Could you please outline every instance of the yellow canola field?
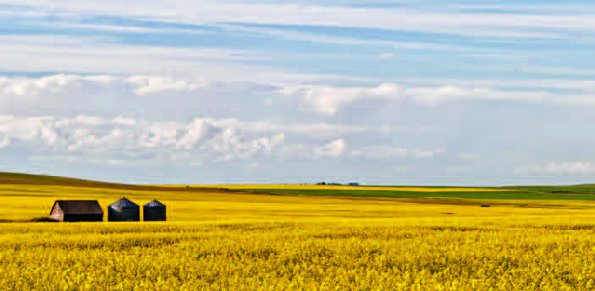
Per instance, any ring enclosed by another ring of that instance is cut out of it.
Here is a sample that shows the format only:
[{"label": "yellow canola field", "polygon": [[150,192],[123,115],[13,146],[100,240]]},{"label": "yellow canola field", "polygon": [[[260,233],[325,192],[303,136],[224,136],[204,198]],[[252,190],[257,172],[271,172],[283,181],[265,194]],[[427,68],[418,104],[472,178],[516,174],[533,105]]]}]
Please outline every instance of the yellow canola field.
[{"label": "yellow canola field", "polygon": [[493,205],[483,209],[476,204],[455,204],[457,200],[415,199],[390,199],[253,195],[226,193],[147,192],[125,193],[116,190],[50,186],[0,185],[0,220],[16,220],[47,215],[54,199],[99,199],[103,207],[124,195],[141,205],[156,197],[168,206],[168,222],[146,223],[0,223],[0,286],[4,290],[152,290],[185,290],[216,289],[239,290],[333,289],[344,290],[363,289],[386,290],[594,290],[595,283],[595,203],[585,201],[475,201]]}]

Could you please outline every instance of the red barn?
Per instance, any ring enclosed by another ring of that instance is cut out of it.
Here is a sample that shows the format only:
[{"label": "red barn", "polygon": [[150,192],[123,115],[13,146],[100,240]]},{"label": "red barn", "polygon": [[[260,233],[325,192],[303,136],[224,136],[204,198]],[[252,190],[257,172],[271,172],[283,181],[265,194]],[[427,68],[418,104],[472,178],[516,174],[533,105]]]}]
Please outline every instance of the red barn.
[{"label": "red barn", "polygon": [[94,200],[56,200],[49,215],[55,220],[65,222],[86,222],[103,221],[103,211],[98,201]]}]

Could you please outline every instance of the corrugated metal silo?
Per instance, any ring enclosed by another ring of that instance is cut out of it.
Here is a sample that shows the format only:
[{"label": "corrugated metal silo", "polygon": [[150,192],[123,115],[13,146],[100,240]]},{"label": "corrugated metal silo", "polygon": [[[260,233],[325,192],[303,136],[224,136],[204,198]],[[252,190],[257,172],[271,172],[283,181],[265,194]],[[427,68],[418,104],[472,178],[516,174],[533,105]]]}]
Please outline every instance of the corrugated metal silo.
[{"label": "corrugated metal silo", "polygon": [[162,203],[156,200],[154,200],[143,206],[143,213],[144,221],[166,221],[166,206]]},{"label": "corrugated metal silo", "polygon": [[125,198],[121,198],[121,199],[112,204],[108,208],[108,221],[140,221],[140,209],[138,205],[129,200]]}]

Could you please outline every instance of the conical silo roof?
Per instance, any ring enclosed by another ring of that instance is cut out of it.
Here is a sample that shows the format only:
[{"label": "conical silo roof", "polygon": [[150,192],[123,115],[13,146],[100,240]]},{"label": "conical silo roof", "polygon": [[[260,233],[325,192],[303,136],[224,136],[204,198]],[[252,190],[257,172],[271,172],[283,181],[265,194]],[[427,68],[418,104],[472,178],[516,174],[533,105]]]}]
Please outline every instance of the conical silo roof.
[{"label": "conical silo roof", "polygon": [[123,208],[137,208],[140,206],[136,204],[128,199],[124,197],[109,206],[111,207],[114,207],[122,209]]},{"label": "conical silo roof", "polygon": [[154,200],[144,205],[144,207],[165,207],[165,205],[157,200]]}]

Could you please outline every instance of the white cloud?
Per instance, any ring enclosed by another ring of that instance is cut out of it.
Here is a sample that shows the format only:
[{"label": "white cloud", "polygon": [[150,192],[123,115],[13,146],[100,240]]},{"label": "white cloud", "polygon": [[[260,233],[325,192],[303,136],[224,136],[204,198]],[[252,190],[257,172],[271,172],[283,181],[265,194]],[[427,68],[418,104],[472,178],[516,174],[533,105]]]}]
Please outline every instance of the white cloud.
[{"label": "white cloud", "polygon": [[[589,82],[562,82],[549,88],[539,89],[534,82],[490,83],[477,82],[466,86],[455,81],[450,81],[455,85],[403,85],[395,83],[382,83],[376,86],[331,86],[303,85],[294,83],[242,82],[186,76],[176,77],[169,75],[142,75],[120,76],[58,74],[36,78],[16,77],[0,78],[0,114],[56,115],[77,113],[86,115],[103,114],[128,114],[139,109],[157,114],[166,108],[172,111],[177,102],[183,102],[184,108],[176,107],[176,114],[185,116],[197,114],[196,108],[202,109],[201,113],[210,110],[227,110],[231,107],[245,107],[244,100],[236,97],[240,94],[248,95],[252,98],[261,98],[263,103],[267,100],[274,100],[275,109],[293,111],[296,102],[303,109],[315,112],[323,116],[332,117],[353,106],[373,103],[376,108],[380,109],[388,103],[434,106],[452,102],[509,102],[538,103],[554,105],[595,106],[595,87]],[[248,115],[253,111],[243,109],[242,114]],[[557,90],[563,88],[574,91],[570,93]],[[270,125],[260,124],[252,126],[265,128]],[[311,130],[307,128],[293,128],[297,130]],[[131,120],[119,120],[118,122],[131,122]],[[336,125],[329,130],[339,130]],[[120,112],[126,107],[128,112]]]},{"label": "white cloud", "polygon": [[[173,154],[184,153],[195,158],[213,160],[219,159],[232,160],[238,159],[243,160],[262,154],[268,154],[284,143],[284,133],[260,135],[247,131],[240,132],[231,127],[224,127],[218,126],[216,121],[209,119],[197,119],[187,124],[168,122],[159,122],[133,121],[129,118],[118,117],[110,120],[89,116],[80,116],[73,118],[35,117],[28,117],[0,116],[0,143],[4,149],[13,146],[23,149],[29,149],[35,152],[41,149],[51,149],[52,155],[66,155],[80,153],[84,153],[90,157],[95,157],[103,155],[107,158],[123,155],[130,158],[142,152],[152,155],[160,151],[167,151]],[[126,120],[126,124],[122,124],[121,120]]]},{"label": "white cloud", "polygon": [[52,118],[48,117],[18,118],[10,116],[3,116],[0,120],[0,138],[5,147],[16,140],[53,147],[57,146],[59,140],[57,131],[58,127],[51,124]]},{"label": "white cloud", "polygon": [[386,83],[375,87],[341,87],[321,86],[293,87],[289,86],[284,88],[281,93],[292,96],[296,96],[302,99],[304,103],[309,108],[321,114],[331,116],[336,114],[342,108],[352,104],[357,101],[365,98],[372,99],[394,99],[400,96],[401,87],[395,84],[390,83]]},{"label": "white cloud", "polygon": [[[36,78],[19,77],[3,78],[0,82],[0,114],[31,115],[65,115],[69,114],[102,115],[119,115],[128,107],[128,111],[147,112],[159,115],[164,106],[173,106],[177,102],[183,101],[188,105],[200,103],[203,96],[214,96],[216,92],[224,92],[225,88],[213,88],[209,82],[196,78],[177,78],[169,76],[145,76],[141,75],[123,76],[89,75],[58,74]],[[114,120],[119,123],[131,123],[131,120]],[[190,109],[182,108],[181,113],[189,114]],[[97,120],[88,120],[82,122],[97,122]]]},{"label": "white cloud", "polygon": [[314,152],[317,157],[328,157],[335,158],[339,157],[343,155],[347,152],[347,144],[345,140],[343,139],[337,139],[330,142],[319,148],[316,148]]},{"label": "white cloud", "polygon": [[5,136],[0,139],[0,150],[8,146],[9,146],[10,142],[7,136]]},{"label": "white cloud", "polygon": [[421,87],[411,86],[404,86],[394,83],[384,83],[374,87],[344,87],[322,86],[289,86],[282,89],[280,93],[300,99],[306,107],[322,115],[333,116],[343,109],[359,102],[381,101],[386,102],[414,103],[426,106],[435,106],[450,102],[473,101],[540,103],[556,105],[595,105],[595,90],[572,94],[555,93],[541,90],[515,90],[484,87],[453,86],[449,85],[441,86],[425,86]]},{"label": "white cloud", "polygon": [[128,79],[134,86],[134,93],[138,95],[143,95],[167,92],[186,92],[195,91],[203,88],[207,88],[211,85],[207,81],[201,80],[196,81],[188,80],[175,79],[171,77],[153,76],[135,76]]},{"label": "white cloud", "polygon": [[205,120],[196,120],[186,127],[186,132],[181,138],[177,140],[176,144],[176,148],[188,149],[192,149],[198,144],[216,133],[220,129],[215,126],[211,125],[209,121]]},{"label": "white cloud", "polygon": [[[312,159],[364,157],[370,159],[396,158],[406,155],[423,157],[436,155],[436,151],[408,150],[399,150],[369,147],[349,149],[344,138],[337,138],[329,142],[325,137],[337,134],[331,132],[334,126],[328,124],[316,125],[277,124],[268,122],[245,122],[233,119],[198,118],[188,123],[172,122],[153,122],[125,117],[103,118],[95,116],[57,117],[48,116],[30,117],[21,117],[0,115],[0,150],[17,150],[34,153],[37,159],[42,160],[54,157],[90,161],[113,160],[133,162],[161,160],[189,163],[242,161],[258,161],[262,159]],[[347,134],[359,132],[340,126],[335,126],[339,131]],[[377,154],[357,154],[375,151]]]},{"label": "white cloud", "polygon": [[121,117],[119,116],[114,118],[113,117],[112,121],[114,124],[123,125],[133,126],[136,124],[136,120],[132,118]]},{"label": "white cloud", "polygon": [[350,148],[345,139],[341,138],[329,142],[322,146],[314,149],[312,156],[319,158],[361,158],[371,160],[390,160],[406,158],[433,158],[444,154],[447,152],[445,148],[425,149],[406,148],[390,146],[365,145],[357,148]]},{"label": "white cloud", "polygon": [[189,92],[209,87],[209,83],[201,80],[196,81],[184,79],[176,79],[172,77],[164,76],[144,76],[118,77],[103,75],[93,75],[89,76],[68,74],[58,74],[36,78],[3,78],[0,82],[0,96],[7,96],[31,98],[38,96],[44,98],[52,95],[67,94],[86,94],[90,89],[99,90],[113,90],[119,93],[126,93],[138,95],[145,95],[154,93],[169,92]]}]

